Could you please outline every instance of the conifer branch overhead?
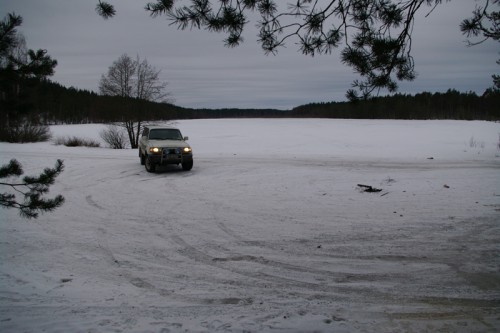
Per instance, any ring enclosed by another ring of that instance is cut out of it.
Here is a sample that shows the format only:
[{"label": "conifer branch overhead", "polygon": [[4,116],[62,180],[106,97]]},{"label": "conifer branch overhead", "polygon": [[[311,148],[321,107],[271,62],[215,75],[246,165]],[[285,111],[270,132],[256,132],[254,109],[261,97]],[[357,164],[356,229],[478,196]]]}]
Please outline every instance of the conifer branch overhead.
[{"label": "conifer branch overhead", "polygon": [[[460,26],[461,31],[468,38],[467,42],[469,46],[479,45],[489,39],[500,41],[500,0],[485,0],[484,6],[476,6],[472,17],[463,20]],[[472,38],[482,38],[473,42]],[[496,5],[496,10],[492,9],[495,7]]]},{"label": "conifer branch overhead", "polygon": [[98,4],[97,4],[95,9],[98,14],[105,19],[112,18],[116,13],[114,6],[109,3],[108,2],[99,0]]},{"label": "conifer branch overhead", "polygon": [[[279,48],[286,46],[287,42],[293,42],[304,55],[312,56],[331,53],[341,46],[340,56],[343,63],[351,68],[362,77],[353,83],[353,87],[365,98],[381,88],[391,92],[396,91],[398,81],[411,81],[416,77],[414,61],[411,55],[411,35],[416,14],[425,5],[434,8],[444,0],[295,0],[284,3],[277,0],[221,0],[217,1],[201,0],[178,1],[174,0],[157,0],[146,4],[145,8],[153,17],[164,15],[180,29],[196,28],[225,34],[224,43],[226,47],[236,47],[244,41],[243,33],[251,19],[259,18],[255,23],[259,29],[258,41],[266,54],[276,54]],[[98,6],[100,15],[107,19],[115,14],[114,7],[100,0]],[[349,91],[347,96],[352,99],[357,95]]]},{"label": "conifer branch overhead", "polygon": [[174,0],[157,0],[156,2],[152,2],[147,4],[145,7],[146,11],[149,11],[151,16],[154,17],[168,13],[172,8],[174,4]]}]

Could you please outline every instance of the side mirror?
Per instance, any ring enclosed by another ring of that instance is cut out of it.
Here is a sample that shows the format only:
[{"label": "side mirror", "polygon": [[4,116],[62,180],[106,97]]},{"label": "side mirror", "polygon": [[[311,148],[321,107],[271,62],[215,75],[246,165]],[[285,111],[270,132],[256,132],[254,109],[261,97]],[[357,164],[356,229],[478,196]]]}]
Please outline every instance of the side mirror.
[{"label": "side mirror", "polygon": [[186,141],[190,139],[188,138],[190,137],[186,136],[183,138],[185,142]]}]

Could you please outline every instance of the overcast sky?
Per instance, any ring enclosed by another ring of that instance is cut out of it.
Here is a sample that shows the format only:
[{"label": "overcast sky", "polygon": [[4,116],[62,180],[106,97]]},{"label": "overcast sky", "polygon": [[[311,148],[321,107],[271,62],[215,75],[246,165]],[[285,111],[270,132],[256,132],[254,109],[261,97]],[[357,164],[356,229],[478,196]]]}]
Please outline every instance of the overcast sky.
[{"label": "overcast sky", "polygon": [[[176,105],[197,108],[268,108],[289,109],[307,103],[345,100],[345,92],[357,77],[351,69],[340,64],[338,52],[312,58],[301,54],[296,46],[290,43],[286,49],[281,49],[277,56],[266,56],[256,42],[254,22],[249,23],[243,46],[232,49],[223,46],[224,35],[194,30],[179,31],[164,17],[153,18],[143,9],[148,0],[107,0],[116,6],[117,16],[106,21],[95,13],[96,0],[0,0],[2,17],[11,12],[21,15],[25,21],[19,30],[25,35],[29,49],[44,49],[59,62],[52,80],[65,86],[97,91],[100,77],[119,56],[125,53],[134,58],[138,55],[162,72],[162,80],[169,82],[168,89],[173,95]],[[444,92],[450,88],[464,92],[471,91],[481,94],[492,85],[491,75],[500,72],[496,60],[500,57],[498,42],[489,42],[473,47],[466,47],[465,38],[460,32],[459,27],[461,20],[470,16],[477,2],[473,0],[452,0],[441,5],[427,18],[423,15],[419,16],[413,34],[413,54],[418,75],[415,81],[400,83],[400,92],[413,94],[425,91],[434,92]]]}]

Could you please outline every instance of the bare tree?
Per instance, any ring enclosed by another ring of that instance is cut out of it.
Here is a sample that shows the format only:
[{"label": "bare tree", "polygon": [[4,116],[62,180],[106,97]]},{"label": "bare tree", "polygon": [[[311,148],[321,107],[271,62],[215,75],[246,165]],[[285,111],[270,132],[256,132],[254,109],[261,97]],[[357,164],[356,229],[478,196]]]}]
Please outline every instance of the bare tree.
[{"label": "bare tree", "polygon": [[113,62],[112,66],[109,67],[106,75],[102,74],[99,86],[99,90],[102,95],[129,97],[133,97],[133,78],[136,74],[137,70],[137,63],[126,54],[123,54],[119,59]]},{"label": "bare tree", "polygon": [[168,83],[160,81],[161,70],[158,70],[147,62],[146,58],[141,62],[138,56],[136,60],[137,68],[137,72],[135,86],[136,98],[149,101],[162,102],[166,102],[170,101],[170,94],[165,90]]},{"label": "bare tree", "polygon": [[[134,60],[126,54],[124,54],[110,66],[106,75],[102,75],[99,86],[99,90],[102,95],[117,96],[136,99],[140,101],[165,102],[169,102],[171,94],[166,91],[167,83],[161,81],[160,76],[161,71],[150,65],[146,59],[141,61],[139,56]],[[141,115],[143,110],[132,110],[134,111],[125,113],[121,126],[126,129],[130,142],[131,148],[138,148],[138,142],[143,120]]]}]

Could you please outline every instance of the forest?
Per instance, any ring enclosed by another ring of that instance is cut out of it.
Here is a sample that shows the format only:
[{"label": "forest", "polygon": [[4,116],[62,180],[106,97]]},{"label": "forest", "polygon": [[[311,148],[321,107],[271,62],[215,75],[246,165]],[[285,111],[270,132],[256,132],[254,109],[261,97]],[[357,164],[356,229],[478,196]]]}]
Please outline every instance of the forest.
[{"label": "forest", "polygon": [[334,102],[314,103],[295,107],[291,110],[261,109],[197,109],[185,108],[167,103],[159,103],[130,98],[102,96],[90,91],[77,89],[73,87],[68,88],[49,80],[44,80],[25,95],[26,109],[30,109],[31,119],[43,124],[107,123],[133,119],[138,120],[164,120],[214,118],[264,118],[268,117],[323,118],[372,119],[443,119],[500,121],[500,92],[489,88],[481,97],[473,92],[466,93],[450,90],[444,93],[423,92],[415,95],[399,94],[388,96],[380,96],[354,102]]},{"label": "forest", "polygon": [[475,92],[462,93],[451,89],[444,93],[435,93],[425,92],[414,95],[402,94],[396,94],[391,96],[375,97],[363,101],[353,102],[342,102],[316,103],[300,106],[293,109],[290,116],[301,117],[349,118],[356,119],[406,119],[411,120],[416,119],[420,120],[433,119],[439,120],[444,119],[467,120],[486,120],[493,121],[500,120],[500,92],[489,89],[480,97]]}]

